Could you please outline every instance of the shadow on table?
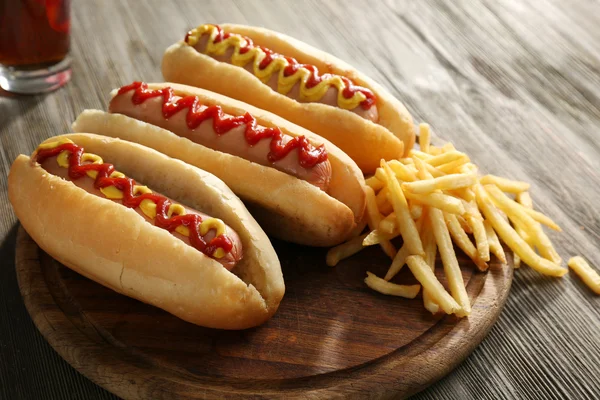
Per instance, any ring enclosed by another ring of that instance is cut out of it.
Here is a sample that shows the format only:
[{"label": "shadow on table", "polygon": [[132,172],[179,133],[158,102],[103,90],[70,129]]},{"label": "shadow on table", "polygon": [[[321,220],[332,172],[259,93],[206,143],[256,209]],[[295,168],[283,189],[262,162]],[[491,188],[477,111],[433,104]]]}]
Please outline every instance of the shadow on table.
[{"label": "shadow on table", "polygon": [[3,284],[2,289],[6,289],[6,272],[7,269],[14,269],[15,263],[15,255],[16,237],[19,225],[18,221],[11,227],[0,246],[0,259],[2,263],[2,267],[0,270],[0,280]]}]

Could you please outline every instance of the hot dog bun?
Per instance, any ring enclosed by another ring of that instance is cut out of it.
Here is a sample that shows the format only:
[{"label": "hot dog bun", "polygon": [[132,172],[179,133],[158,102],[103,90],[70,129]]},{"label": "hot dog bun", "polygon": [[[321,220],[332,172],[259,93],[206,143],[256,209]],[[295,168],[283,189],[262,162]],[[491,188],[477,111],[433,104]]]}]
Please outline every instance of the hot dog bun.
[{"label": "hot dog bun", "polygon": [[210,149],[155,126],[118,114],[110,114],[95,110],[85,110],[72,125],[73,130],[96,133],[140,143],[210,172],[222,179],[231,189],[243,199],[266,231],[281,239],[311,246],[332,246],[345,240],[363,217],[365,208],[364,179],[359,168],[344,152],[326,140],[277,116],[235,100],[201,89],[169,83],[147,85],[152,88],[172,86],[177,94],[198,96],[203,104],[221,106],[224,112],[235,115],[252,114],[260,124],[269,127],[278,127],[287,134],[294,137],[304,135],[314,145],[324,144],[331,164],[331,179],[327,193],[305,181],[272,168],[260,165],[239,157]]},{"label": "hot dog bun", "polygon": [[284,293],[284,284],[278,258],[268,238],[242,203],[221,180],[209,173],[135,143],[89,134],[61,135],[118,167],[121,172],[187,206],[222,219],[238,233],[244,247],[244,256],[231,272],[217,262],[162,229],[148,223],[136,212],[112,201],[89,193],[70,182],[49,173],[27,156],[21,154],[12,165],[8,180],[9,199],[22,225],[43,250],[71,269],[115,291],[163,309],[186,321],[207,327],[227,329],[242,329],[262,324],[274,314]]},{"label": "hot dog bun", "polygon": [[344,109],[319,103],[302,103],[279,93],[260,81],[257,77],[240,67],[220,61],[200,53],[184,41],[174,44],[167,49],[162,59],[162,72],[166,81],[181,83],[203,88],[240,100],[276,114],[333,142],[349,155],[365,173],[372,173],[379,165],[381,159],[399,158],[414,146],[415,136],[412,118],[404,105],[378,84],[340,59],[289,36],[263,28],[231,24],[221,24],[222,31],[243,35],[250,38],[257,45],[262,46],[282,55],[294,58],[301,63],[314,65],[321,71],[340,75],[349,78],[356,84],[371,90],[375,95],[379,119],[376,123]]}]

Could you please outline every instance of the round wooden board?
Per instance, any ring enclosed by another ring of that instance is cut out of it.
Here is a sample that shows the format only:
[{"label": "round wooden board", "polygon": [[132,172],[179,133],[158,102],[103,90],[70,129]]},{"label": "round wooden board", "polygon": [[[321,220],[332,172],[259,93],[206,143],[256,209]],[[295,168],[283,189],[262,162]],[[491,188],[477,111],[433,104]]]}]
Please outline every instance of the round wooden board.
[{"label": "round wooden board", "polygon": [[[473,351],[487,333],[497,318],[507,297],[512,279],[512,267],[493,262],[488,273],[477,272],[471,262],[464,258],[459,259],[474,310],[469,318],[461,319],[451,316],[433,316],[423,308],[421,296],[411,300],[381,295],[368,289],[363,282],[367,269],[382,277],[390,263],[378,248],[368,249],[332,268],[325,266],[325,250],[303,247],[276,241],[274,245],[280,257],[286,283],[286,293],[277,314],[263,326],[243,331],[223,331],[203,328],[185,322],[161,310],[118,294],[69,270],[42,251],[20,226],[17,240],[16,265],[20,289],[30,315],[43,336],[63,358],[92,381],[119,396],[128,399],[198,399],[252,397],[278,398],[381,397],[406,397],[423,389],[448,373]],[[414,283],[409,271],[402,271],[394,282]],[[442,281],[442,267],[438,265],[437,272]]]}]

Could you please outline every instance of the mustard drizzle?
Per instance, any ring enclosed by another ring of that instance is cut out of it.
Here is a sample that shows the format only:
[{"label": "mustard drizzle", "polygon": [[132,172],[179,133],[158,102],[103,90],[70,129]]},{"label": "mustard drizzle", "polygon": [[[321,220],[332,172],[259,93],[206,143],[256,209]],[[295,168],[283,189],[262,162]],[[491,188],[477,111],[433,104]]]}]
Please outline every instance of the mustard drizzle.
[{"label": "mustard drizzle", "polygon": [[338,90],[337,97],[337,103],[340,108],[347,110],[351,110],[359,106],[367,97],[357,90],[350,99],[343,96],[343,91],[347,86],[339,75],[328,74],[322,81],[312,88],[307,88],[306,83],[312,72],[305,68],[300,68],[293,74],[286,77],[283,72],[289,63],[284,56],[273,54],[273,59],[263,70],[259,67],[266,54],[260,47],[255,46],[245,53],[240,53],[240,49],[246,46],[247,42],[242,35],[232,34],[227,38],[217,43],[214,42],[219,32],[216,26],[209,24],[205,24],[193,29],[188,33],[187,42],[190,46],[195,46],[203,34],[208,33],[209,37],[208,43],[204,53],[208,55],[223,55],[230,47],[234,47],[231,62],[234,66],[243,67],[250,62],[253,62],[253,74],[264,83],[268,83],[274,73],[278,73],[277,91],[286,96],[292,89],[296,83],[300,82],[300,100],[304,102],[317,102],[323,98],[331,85]]},{"label": "mustard drizzle", "polygon": [[[225,233],[226,228],[224,222],[217,218],[210,217],[203,220],[200,224],[199,228],[200,234],[204,236],[213,228],[216,232],[215,237]],[[112,185],[99,189],[105,197],[112,200],[122,200],[124,196],[123,191]],[[143,199],[139,206],[141,210],[148,218],[153,219],[156,217],[156,203],[149,199]],[[185,215],[186,211],[183,205],[172,203],[167,211],[168,218],[174,215]],[[65,150],[60,152],[56,158],[57,164],[63,168],[69,168],[69,151]],[[37,149],[52,149],[66,143],[74,143],[69,139],[61,139],[53,142],[41,144]],[[85,153],[82,156],[82,163],[87,161],[96,164],[104,164],[103,158],[95,154]],[[133,191],[134,195],[139,195],[153,192],[147,186],[139,185],[133,185]],[[184,236],[189,237],[190,233],[189,228],[181,225],[174,230]],[[219,247],[213,252],[212,257],[219,259],[226,255],[225,251]],[[124,174],[114,170],[110,178],[125,178]],[[87,176],[93,179],[97,178],[97,171],[86,171]]]}]

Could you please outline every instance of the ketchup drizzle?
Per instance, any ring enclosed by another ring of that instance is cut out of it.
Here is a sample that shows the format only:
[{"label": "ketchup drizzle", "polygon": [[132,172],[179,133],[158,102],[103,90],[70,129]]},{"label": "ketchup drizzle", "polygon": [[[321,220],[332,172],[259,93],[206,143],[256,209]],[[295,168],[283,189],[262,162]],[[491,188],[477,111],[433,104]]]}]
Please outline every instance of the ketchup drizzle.
[{"label": "ketchup drizzle", "polygon": [[[270,151],[266,157],[271,163],[286,157],[294,148],[298,150],[299,163],[304,168],[311,168],[318,164],[327,160],[327,154],[324,144],[314,147],[304,136],[300,136],[291,138],[283,133],[279,128],[269,128],[258,125],[256,119],[249,113],[239,116],[233,116],[224,113],[221,107],[217,105],[209,106],[200,111],[201,106],[197,96],[188,96],[174,100],[174,90],[170,87],[153,90],[148,88],[147,84],[143,82],[135,82],[119,89],[118,95],[134,90],[132,101],[133,105],[138,105],[151,98],[158,97],[163,97],[162,113],[164,118],[168,119],[183,109],[188,109],[186,120],[188,128],[193,130],[206,120],[212,119],[213,128],[217,135],[221,135],[238,126],[245,125],[245,139],[250,146],[257,144],[260,140],[270,138]],[[287,141],[284,145],[284,136],[287,136]]]},{"label": "ketchup drizzle", "polygon": [[[286,59],[289,65],[284,68],[284,76],[287,77],[292,75],[302,68],[306,69],[311,72],[306,83],[306,87],[310,88],[314,87],[324,80],[336,75],[326,73],[319,75],[318,67],[308,64],[300,64],[296,59],[278,54],[267,48],[260,46],[255,46],[251,39],[243,35],[239,35],[246,40],[246,45],[240,48],[240,54],[244,54],[253,48],[257,47],[261,49],[266,55],[259,65],[260,70],[265,68],[276,58],[282,57]],[[376,103],[376,98],[372,91],[366,88],[360,86],[354,85],[350,79],[340,76],[346,86],[341,93],[347,99],[351,98],[357,91],[364,94],[366,98],[360,104],[365,111],[369,109]],[[223,29],[217,25],[213,25],[217,30],[217,34],[213,42],[216,44],[232,36],[230,32],[223,32]],[[184,40],[187,44],[190,33],[188,31]]]},{"label": "ketchup drizzle", "polygon": [[123,192],[122,205],[131,208],[137,208],[144,199],[148,199],[156,203],[156,210],[155,225],[171,232],[181,225],[190,229],[189,239],[191,246],[212,258],[212,254],[220,247],[228,254],[232,249],[234,243],[227,235],[223,234],[215,237],[207,243],[199,230],[199,226],[202,221],[202,217],[196,214],[174,215],[169,218],[167,213],[172,203],[167,197],[154,193],[135,195],[133,189],[136,182],[130,178],[109,178],[115,169],[113,165],[108,163],[98,164],[82,164],[81,159],[84,152],[84,148],[73,143],[65,143],[51,149],[42,149],[38,150],[35,160],[39,163],[64,151],[70,152],[68,173],[71,179],[75,180],[85,176],[88,171],[98,171],[94,186],[99,189],[110,186],[114,186]]}]

